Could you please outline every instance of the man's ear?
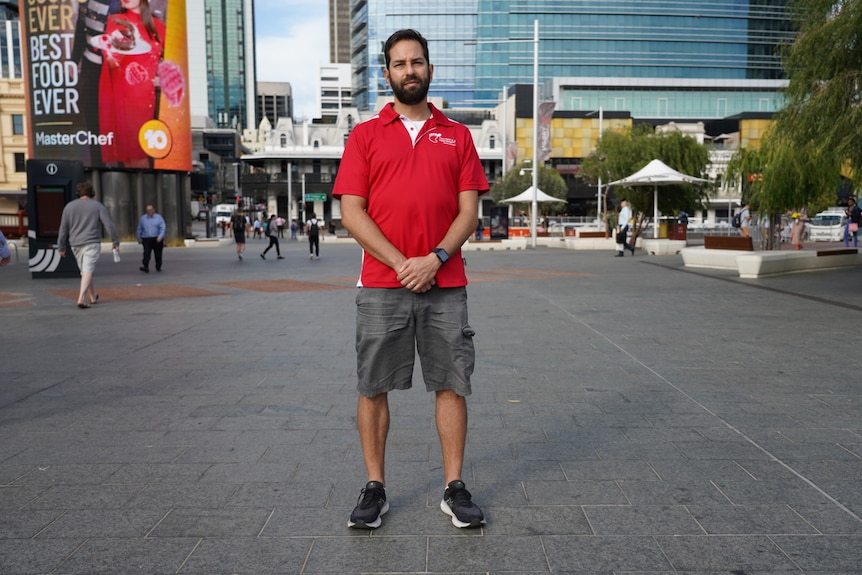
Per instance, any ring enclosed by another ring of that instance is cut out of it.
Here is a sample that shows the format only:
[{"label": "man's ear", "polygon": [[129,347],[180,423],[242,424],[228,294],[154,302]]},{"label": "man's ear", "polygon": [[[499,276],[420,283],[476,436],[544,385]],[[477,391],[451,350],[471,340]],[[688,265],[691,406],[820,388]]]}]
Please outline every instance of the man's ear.
[{"label": "man's ear", "polygon": [[433,77],[434,65],[429,63],[429,84],[433,79]]},{"label": "man's ear", "polygon": [[389,72],[387,67],[383,67],[383,76],[389,86],[391,87]]}]

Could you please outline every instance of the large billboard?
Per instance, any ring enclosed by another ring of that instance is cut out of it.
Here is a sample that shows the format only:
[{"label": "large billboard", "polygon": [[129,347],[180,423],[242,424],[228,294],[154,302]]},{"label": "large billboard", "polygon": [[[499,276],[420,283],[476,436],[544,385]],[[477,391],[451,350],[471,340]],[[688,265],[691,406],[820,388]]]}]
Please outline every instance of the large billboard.
[{"label": "large billboard", "polygon": [[152,169],[191,171],[192,147],[188,90],[188,58],[186,24],[186,0],[23,0],[18,4],[22,24],[27,104],[29,123],[29,158],[46,160],[78,160],[90,168]]}]

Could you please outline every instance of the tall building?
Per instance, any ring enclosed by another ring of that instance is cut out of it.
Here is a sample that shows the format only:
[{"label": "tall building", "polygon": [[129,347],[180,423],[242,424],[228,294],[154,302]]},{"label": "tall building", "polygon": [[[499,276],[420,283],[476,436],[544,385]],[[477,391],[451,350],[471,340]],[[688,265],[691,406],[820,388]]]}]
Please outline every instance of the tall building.
[{"label": "tall building", "polygon": [[257,128],[255,90],[256,86],[253,0],[204,0],[204,12],[208,114],[219,128],[229,128],[239,130]]},{"label": "tall building", "polygon": [[293,114],[292,95],[290,82],[259,82],[257,85],[257,110],[256,115],[260,122],[265,116],[273,127],[277,124],[279,118],[291,118]]},{"label": "tall building", "polygon": [[350,64],[328,64],[319,66],[319,96],[318,101],[319,117],[328,122],[334,122],[342,109],[352,107],[352,98]]},{"label": "tall building", "polygon": [[382,46],[389,34],[400,28],[413,27],[427,37],[435,72],[430,95],[440,97],[452,107],[489,107],[497,104],[504,86],[533,83],[534,21],[539,20],[539,81],[543,89],[542,98],[557,100],[557,110],[625,110],[639,118],[673,119],[688,118],[719,118],[752,111],[773,112],[779,107],[778,92],[786,83],[776,48],[793,35],[785,0],[694,0],[686,2],[647,0],[483,0],[431,2],[415,0],[400,1],[395,10],[387,0],[351,0],[354,102],[361,110],[373,107],[378,96],[390,93],[382,75]]},{"label": "tall building", "polygon": [[350,0],[329,0],[329,28],[330,58],[329,62],[335,64],[349,64],[351,60],[350,43]]}]

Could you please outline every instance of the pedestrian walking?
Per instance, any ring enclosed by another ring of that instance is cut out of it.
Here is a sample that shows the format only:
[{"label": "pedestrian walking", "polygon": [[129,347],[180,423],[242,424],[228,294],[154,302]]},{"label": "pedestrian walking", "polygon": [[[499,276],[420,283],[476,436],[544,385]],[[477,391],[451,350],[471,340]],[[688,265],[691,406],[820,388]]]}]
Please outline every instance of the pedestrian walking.
[{"label": "pedestrian walking", "polygon": [[620,208],[617,223],[616,245],[617,251],[616,257],[623,257],[625,248],[629,250],[633,256],[635,252],[635,247],[627,242],[627,235],[629,228],[629,223],[632,218],[632,212],[626,199],[620,200]]},{"label": "pedestrian walking", "polygon": [[862,214],[856,202],[855,196],[850,196],[848,199],[848,205],[845,211],[847,218],[844,231],[844,243],[845,247],[849,247],[849,239],[851,235],[853,239],[853,246],[858,248],[858,236],[859,224],[862,223]]},{"label": "pedestrian walking", "polygon": [[320,228],[321,222],[317,220],[315,212],[311,212],[311,219],[306,222],[306,233],[308,237],[309,245],[309,259],[319,259]]},{"label": "pedestrian walking", "polygon": [[290,223],[290,227],[291,239],[293,240],[297,240],[297,235],[298,225],[296,219],[292,219]]},{"label": "pedestrian walking", "polygon": [[148,204],[145,209],[145,214],[142,215],[139,221],[136,232],[137,239],[143,248],[142,266],[138,269],[145,273],[149,273],[149,263],[152,255],[155,261],[155,267],[157,272],[161,272],[162,268],[162,259],[166,229],[166,225],[163,218],[160,214],[156,213],[153,205]]},{"label": "pedestrian walking", "polygon": [[75,257],[80,271],[81,277],[77,306],[83,310],[99,302],[99,295],[95,291],[93,277],[101,250],[102,226],[109,232],[115,253],[119,253],[119,236],[105,206],[94,199],[95,193],[91,182],[82,182],[76,187],[77,198],[65,206],[62,213],[57,243],[58,254],[64,258],[69,245]]},{"label": "pedestrian walking", "polygon": [[284,229],[286,221],[284,218],[279,216],[276,220],[276,224],[278,227],[278,237],[280,238],[284,238]]},{"label": "pedestrian walking", "polygon": [[232,217],[231,215],[230,224],[234,238],[238,260],[242,261],[246,246],[246,239],[245,235],[247,223],[246,217],[244,216],[242,208],[239,208]]},{"label": "pedestrian walking", "polygon": [[253,239],[262,239],[261,229],[262,225],[260,219],[256,218],[253,224]]},{"label": "pedestrian walking", "polygon": [[1,229],[0,231],[0,267],[7,265],[11,260],[11,253],[8,247],[7,240]]},{"label": "pedestrian walking", "polygon": [[375,528],[381,525],[381,516],[388,511],[384,458],[390,419],[388,392],[411,387],[415,353],[419,354],[426,390],[435,393],[437,430],[441,446],[444,479],[440,507],[457,527],[478,527],[486,521],[480,508],[474,504],[462,476],[467,427],[467,397],[471,392],[470,377],[474,367],[473,331],[468,322],[465,268],[459,247],[474,233],[478,212],[478,196],[489,188],[468,128],[446,117],[426,99],[433,72],[426,39],[414,30],[401,30],[391,35],[384,45],[384,76],[395,96],[375,117],[354,127],[346,145],[332,195],[341,199],[343,224],[364,250],[357,298],[356,335],[358,386],[357,424],[368,480],[348,521],[349,528]]},{"label": "pedestrian walking", "polygon": [[269,240],[269,244],[265,250],[260,255],[261,259],[266,259],[266,253],[274,246],[277,253],[277,259],[284,259],[280,252],[278,233],[279,235],[278,227],[276,223],[276,216],[272,215],[268,221],[266,229]]}]

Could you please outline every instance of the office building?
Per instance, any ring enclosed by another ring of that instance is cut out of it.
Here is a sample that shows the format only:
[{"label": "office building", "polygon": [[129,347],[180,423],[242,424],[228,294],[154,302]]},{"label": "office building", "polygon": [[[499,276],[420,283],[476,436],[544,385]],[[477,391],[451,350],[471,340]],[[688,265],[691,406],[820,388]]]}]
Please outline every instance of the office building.
[{"label": "office building", "polygon": [[256,114],[259,123],[265,117],[273,127],[276,125],[279,118],[290,118],[293,114],[293,106],[291,85],[287,82],[257,82],[257,110]]},{"label": "office building", "polygon": [[660,120],[720,118],[746,112],[772,112],[779,108],[778,91],[786,84],[776,47],[793,36],[785,0],[715,0],[707,1],[545,0],[401,1],[395,6],[387,0],[352,0],[352,48],[354,103],[361,109],[371,109],[378,96],[389,92],[382,75],[382,46],[389,34],[400,28],[413,27],[427,37],[436,75],[429,94],[442,98],[451,107],[494,107],[504,86],[533,83],[534,20],[539,22],[539,77],[543,99],[556,99],[558,110],[595,110],[600,108],[630,112],[633,117]]},{"label": "office building", "polygon": [[[231,128],[239,131],[257,128],[255,89],[256,85],[254,33],[254,17],[253,0],[203,0],[206,55],[206,77],[208,114],[218,128]],[[202,0],[191,0],[192,4]]]},{"label": "office building", "polygon": [[318,115],[324,122],[334,122],[342,109],[352,107],[352,96],[350,64],[328,64],[319,66]]},{"label": "office building", "polygon": [[329,30],[330,58],[329,62],[335,64],[350,64],[350,0],[329,0]]}]

